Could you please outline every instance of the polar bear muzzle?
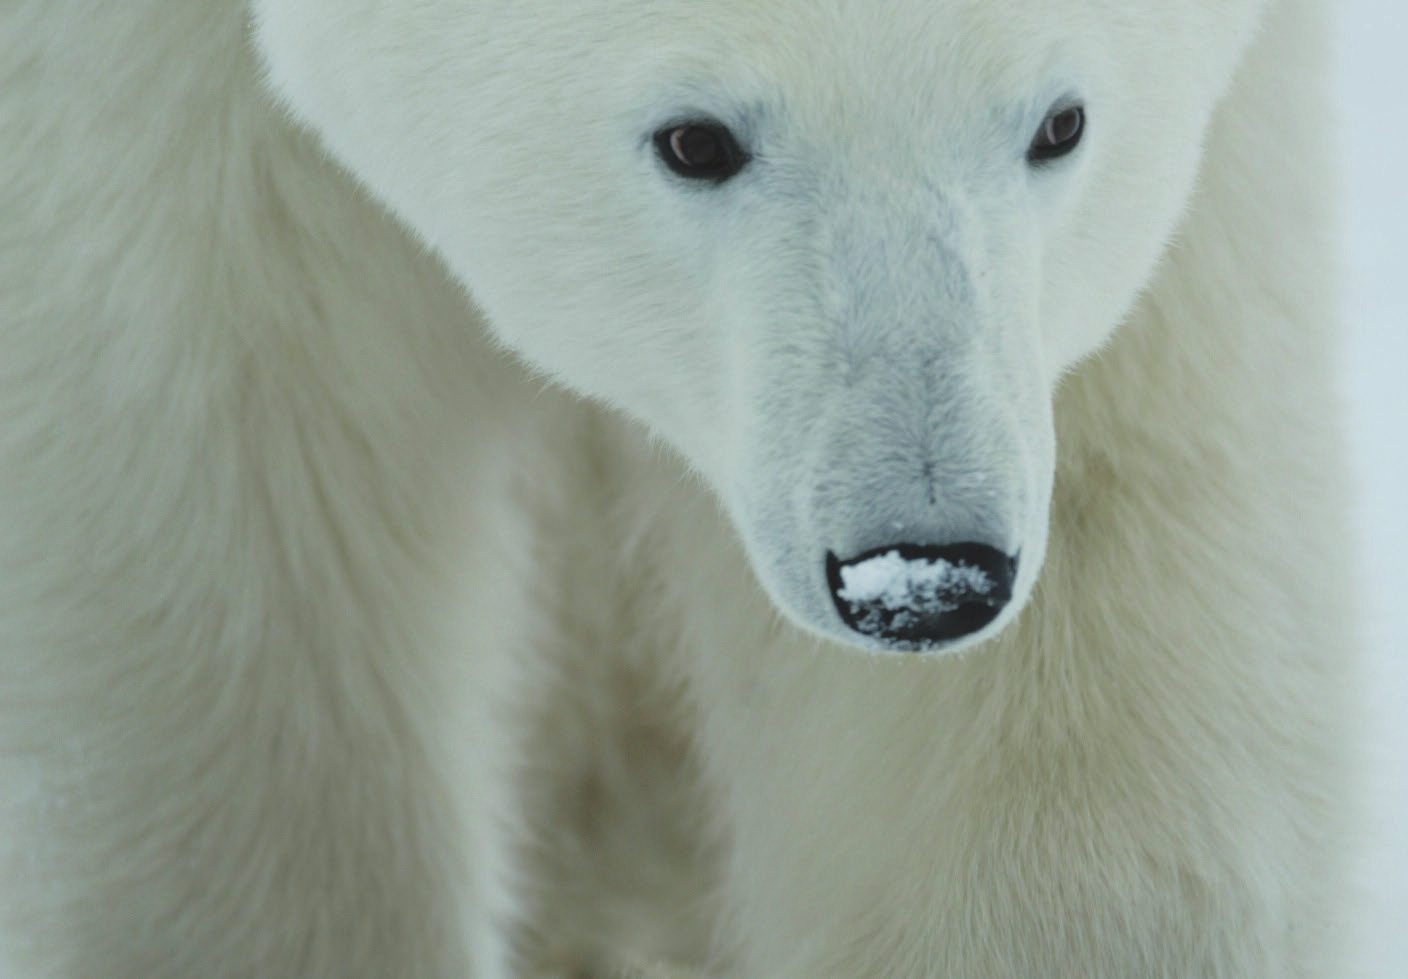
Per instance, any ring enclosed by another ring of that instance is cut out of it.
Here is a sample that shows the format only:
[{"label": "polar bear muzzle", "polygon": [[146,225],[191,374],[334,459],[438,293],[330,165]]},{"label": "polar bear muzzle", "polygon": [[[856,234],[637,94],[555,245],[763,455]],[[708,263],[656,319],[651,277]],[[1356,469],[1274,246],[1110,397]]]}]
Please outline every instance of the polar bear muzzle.
[{"label": "polar bear muzzle", "polygon": [[900,650],[931,651],[944,643],[973,634],[991,623],[1010,601],[1019,559],[985,544],[968,542],[943,546],[900,544],[874,549],[844,562],[828,550],[826,560],[827,578],[837,610],[849,628]]}]

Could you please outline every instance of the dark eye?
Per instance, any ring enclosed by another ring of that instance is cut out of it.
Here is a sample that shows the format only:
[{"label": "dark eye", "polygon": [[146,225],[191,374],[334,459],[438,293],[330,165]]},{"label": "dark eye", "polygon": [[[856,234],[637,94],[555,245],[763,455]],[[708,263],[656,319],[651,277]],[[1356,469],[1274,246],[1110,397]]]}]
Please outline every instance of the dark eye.
[{"label": "dark eye", "polygon": [[1028,151],[1027,158],[1030,163],[1039,163],[1059,158],[1068,154],[1079,144],[1084,130],[1085,114],[1082,106],[1072,106],[1053,111],[1044,119]]},{"label": "dark eye", "polygon": [[662,129],[654,135],[654,143],[658,154],[671,170],[685,178],[721,182],[735,175],[749,159],[730,131],[719,123],[699,122],[679,125]]}]

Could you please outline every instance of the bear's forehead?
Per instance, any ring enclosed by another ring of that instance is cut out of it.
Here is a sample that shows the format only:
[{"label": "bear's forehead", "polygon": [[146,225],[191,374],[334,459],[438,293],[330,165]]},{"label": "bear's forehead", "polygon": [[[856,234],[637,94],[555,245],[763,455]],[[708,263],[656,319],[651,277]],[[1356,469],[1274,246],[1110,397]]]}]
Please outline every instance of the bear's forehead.
[{"label": "bear's forehead", "polygon": [[[708,0],[636,0],[611,4],[617,17],[634,25],[637,35],[651,38],[656,50],[695,64],[702,73],[710,66],[733,71],[750,66],[783,83],[795,79],[815,91],[819,80],[829,78],[858,92],[870,87],[894,93],[893,76],[905,78],[913,88],[941,85],[950,90],[967,87],[978,80],[988,89],[1018,89],[1087,37],[1093,51],[1102,29],[1101,4],[1039,0],[901,0],[879,3],[869,0],[836,0],[820,3],[782,2],[712,2]],[[633,7],[641,13],[634,19],[628,13]]]},{"label": "bear's forehead", "polygon": [[[1021,32],[1010,29],[1017,8],[1050,9],[1051,3],[1029,0],[983,3],[919,0],[813,3],[707,3],[696,0],[634,0],[607,12],[591,33],[607,37],[619,29],[634,35],[627,55],[616,36],[613,70],[627,89],[654,91],[683,103],[697,99],[705,110],[726,106],[745,111],[764,124],[805,127],[811,119],[816,131],[857,140],[910,128],[932,132],[953,123],[985,120],[1000,131],[1071,89],[1086,87],[1091,66],[1100,64],[1098,32],[1081,28],[1087,17],[1053,17],[1050,31],[1032,27],[1029,15]],[[599,57],[607,45],[578,36],[586,58]],[[629,16],[633,7],[650,15]]]}]

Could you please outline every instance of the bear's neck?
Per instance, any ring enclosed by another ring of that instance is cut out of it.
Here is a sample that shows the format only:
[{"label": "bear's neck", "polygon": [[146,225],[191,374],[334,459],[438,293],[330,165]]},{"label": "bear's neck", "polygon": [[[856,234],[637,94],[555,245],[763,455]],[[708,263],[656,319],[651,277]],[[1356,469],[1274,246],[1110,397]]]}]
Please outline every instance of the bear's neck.
[{"label": "bear's neck", "polygon": [[1105,348],[1077,367],[1062,385],[1057,402],[1059,504],[1078,513],[1113,481],[1171,492],[1215,493],[1260,510],[1276,494],[1337,492],[1346,468],[1337,457],[1340,419],[1336,374],[1339,338],[1331,186],[1335,181],[1326,122],[1334,117],[1328,90],[1328,15],[1319,0],[1283,0],[1270,9],[1262,31],[1210,130],[1199,185],[1167,256],[1130,317]]}]

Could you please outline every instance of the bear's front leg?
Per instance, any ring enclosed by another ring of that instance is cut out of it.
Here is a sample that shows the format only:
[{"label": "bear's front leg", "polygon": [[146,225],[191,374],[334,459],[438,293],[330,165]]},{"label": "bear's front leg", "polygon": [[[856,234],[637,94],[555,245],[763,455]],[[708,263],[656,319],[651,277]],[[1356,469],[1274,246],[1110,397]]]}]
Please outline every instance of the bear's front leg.
[{"label": "bear's front leg", "polygon": [[502,515],[470,547],[494,572],[464,571],[467,592],[427,578],[428,565],[391,555],[379,567],[314,545],[317,520],[284,531],[283,565],[253,507],[226,551],[189,551],[199,564],[182,574],[180,534],[171,552],[131,558],[124,574],[105,574],[105,553],[47,562],[17,554],[26,539],[54,553],[74,537],[51,527],[6,536],[9,579],[54,575],[46,588],[11,587],[0,601],[0,976],[32,979],[506,979],[502,934],[510,909],[502,828],[513,731],[502,708],[514,685],[524,589],[492,546],[512,536],[514,520]]},{"label": "bear's front leg", "polygon": [[1248,712],[1219,701],[1212,722],[1148,700],[1152,688],[1076,675],[1101,660],[1074,650],[1066,664],[1032,650],[1033,631],[1019,625],[996,641],[951,659],[881,658],[797,639],[768,641],[763,627],[692,655],[690,669],[704,714],[703,750],[731,838],[725,889],[727,939],[737,942],[738,975],[774,979],[1130,979],[1283,979],[1323,975],[1318,921],[1303,914],[1323,880],[1302,834],[1311,814],[1275,766],[1255,759],[1255,744],[1220,740],[1234,728],[1247,731]]}]

